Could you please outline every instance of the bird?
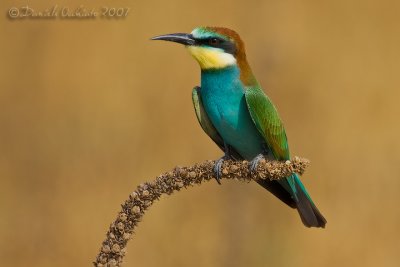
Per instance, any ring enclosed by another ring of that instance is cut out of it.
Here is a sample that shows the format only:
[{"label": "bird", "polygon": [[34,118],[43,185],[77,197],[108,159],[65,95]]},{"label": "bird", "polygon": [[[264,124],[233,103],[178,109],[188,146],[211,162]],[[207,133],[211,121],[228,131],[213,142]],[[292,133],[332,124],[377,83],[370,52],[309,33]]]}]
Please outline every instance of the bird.
[{"label": "bird", "polygon": [[[222,163],[226,160],[249,160],[251,171],[255,171],[260,161],[264,159],[285,161],[290,159],[288,142],[283,123],[271,99],[266,95],[253,73],[247,60],[244,42],[236,31],[223,27],[207,27],[196,27],[191,33],[177,33],[155,36],[150,40],[159,40],[172,42],[184,45],[199,65],[201,70],[201,85],[193,88],[192,93],[192,99],[196,115],[201,127],[225,154],[215,163],[216,181],[220,183]],[[292,175],[277,181],[257,180],[258,183],[290,207],[297,210],[303,223],[307,227],[325,228],[326,220],[314,203],[302,182],[297,174]]]}]

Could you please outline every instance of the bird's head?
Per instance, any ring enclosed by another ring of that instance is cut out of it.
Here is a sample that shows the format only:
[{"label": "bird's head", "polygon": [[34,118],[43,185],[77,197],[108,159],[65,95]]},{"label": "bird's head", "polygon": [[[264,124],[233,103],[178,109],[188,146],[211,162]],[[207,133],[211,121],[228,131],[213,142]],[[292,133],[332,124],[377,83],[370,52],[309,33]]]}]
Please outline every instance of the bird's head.
[{"label": "bird's head", "polygon": [[249,66],[246,59],[244,44],[239,35],[234,31],[230,29],[221,27],[199,27],[194,29],[191,33],[176,33],[157,36],[152,38],[152,40],[161,40],[174,42],[182,44],[186,46],[190,53],[198,62],[202,70],[215,70],[237,65],[240,69],[242,78],[246,78],[248,80],[253,79]]}]

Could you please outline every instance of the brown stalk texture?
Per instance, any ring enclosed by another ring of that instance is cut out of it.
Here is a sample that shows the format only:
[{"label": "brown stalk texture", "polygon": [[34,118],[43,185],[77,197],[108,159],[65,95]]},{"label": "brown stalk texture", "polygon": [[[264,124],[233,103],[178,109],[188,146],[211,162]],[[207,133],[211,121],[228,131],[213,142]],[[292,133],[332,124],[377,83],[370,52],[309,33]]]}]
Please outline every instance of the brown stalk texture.
[{"label": "brown stalk texture", "polygon": [[[105,239],[102,244],[100,251],[93,265],[98,267],[103,266],[112,267],[121,266],[126,252],[127,243],[131,239],[135,229],[148,208],[164,194],[169,195],[182,189],[201,184],[202,182],[211,180],[215,178],[213,167],[216,161],[207,161],[187,167],[176,167],[171,171],[161,174],[153,182],[146,182],[138,186],[136,190],[130,194],[128,199],[121,205],[122,209],[115,220],[110,226]],[[288,176],[294,173],[302,174],[309,163],[307,159],[295,157],[290,161],[268,161],[262,160],[255,172],[249,172],[249,162],[245,161],[224,161],[222,169],[222,175],[221,179],[233,179],[245,182],[261,179],[277,180]]]}]

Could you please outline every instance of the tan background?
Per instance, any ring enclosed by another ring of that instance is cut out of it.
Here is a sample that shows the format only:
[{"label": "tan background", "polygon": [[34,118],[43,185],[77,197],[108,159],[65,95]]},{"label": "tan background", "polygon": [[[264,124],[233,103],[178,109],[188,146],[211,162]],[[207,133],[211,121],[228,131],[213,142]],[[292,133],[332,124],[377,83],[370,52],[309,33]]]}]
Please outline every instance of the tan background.
[{"label": "tan background", "polygon": [[[84,20],[10,20],[5,16],[9,7],[26,5],[26,1],[2,1],[0,25],[0,257],[2,266],[89,266],[96,254],[107,228],[119,209],[119,205],[138,184],[178,165],[188,165],[222,155],[197,125],[191,102],[191,88],[199,83],[199,68],[182,47],[172,44],[148,41],[151,36],[174,32],[187,32],[199,25],[219,25],[236,29],[246,42],[249,60],[257,77],[277,106],[285,123],[293,155],[307,156],[313,162],[303,179],[317,204],[328,220],[326,230],[308,229],[303,226],[296,212],[288,209],[258,185],[224,181],[222,187],[212,182],[163,199],[151,208],[128,247],[127,266],[398,266],[400,212],[399,115],[400,25],[398,1],[236,1],[225,3],[210,0],[196,1],[171,0],[162,1],[58,1],[58,6],[98,8],[103,6],[131,8],[130,14],[123,20],[104,19]],[[29,1],[29,5],[37,10],[53,7],[51,1]]]}]

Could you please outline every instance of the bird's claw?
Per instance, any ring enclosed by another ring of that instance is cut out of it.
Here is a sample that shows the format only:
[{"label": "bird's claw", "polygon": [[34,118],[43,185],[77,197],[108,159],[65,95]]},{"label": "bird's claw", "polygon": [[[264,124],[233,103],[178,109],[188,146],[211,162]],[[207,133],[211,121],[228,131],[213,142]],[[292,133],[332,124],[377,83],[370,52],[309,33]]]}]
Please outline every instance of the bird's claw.
[{"label": "bird's claw", "polygon": [[255,173],[257,170],[257,168],[261,160],[265,159],[265,158],[264,154],[261,154],[257,155],[252,161],[251,159],[250,166],[250,171],[251,173]]},{"label": "bird's claw", "polygon": [[217,182],[217,183],[221,185],[221,182],[220,182],[222,175],[222,165],[225,160],[229,160],[231,158],[226,155],[224,155],[224,156],[217,160],[214,167],[215,176],[216,176],[215,178]]},{"label": "bird's claw", "polygon": [[224,142],[224,156],[223,156],[216,161],[214,168],[215,176],[216,176],[215,178],[217,182],[217,183],[221,185],[221,182],[220,182],[222,175],[222,165],[225,160],[229,160],[233,159],[231,155],[231,148],[228,144]]}]

